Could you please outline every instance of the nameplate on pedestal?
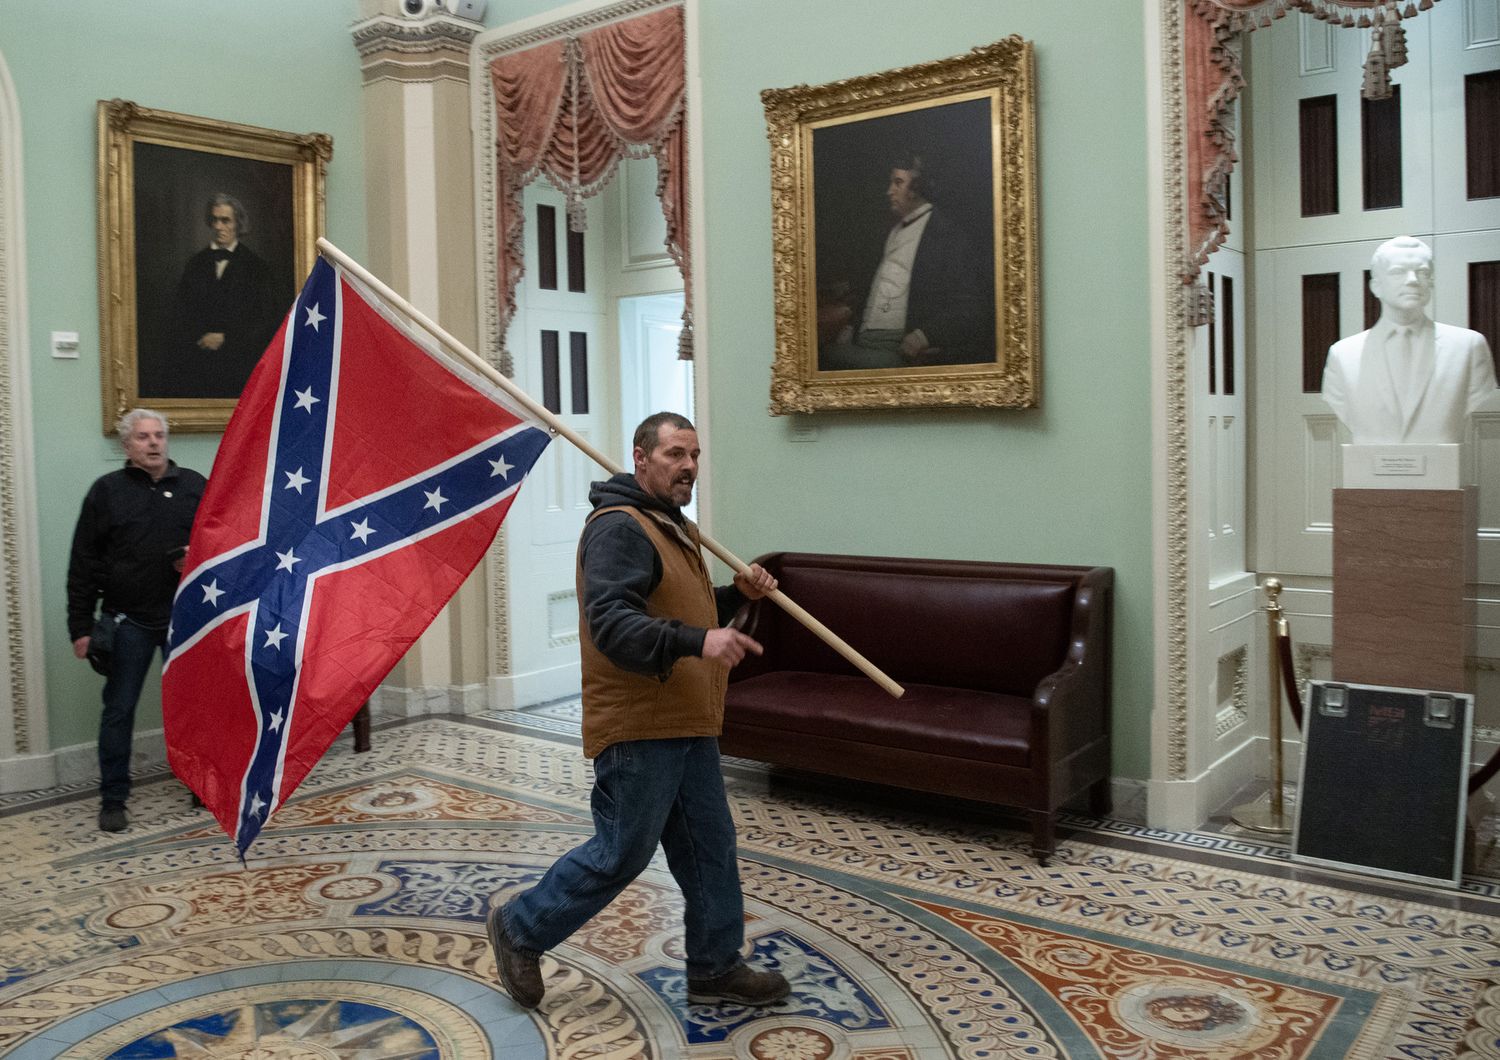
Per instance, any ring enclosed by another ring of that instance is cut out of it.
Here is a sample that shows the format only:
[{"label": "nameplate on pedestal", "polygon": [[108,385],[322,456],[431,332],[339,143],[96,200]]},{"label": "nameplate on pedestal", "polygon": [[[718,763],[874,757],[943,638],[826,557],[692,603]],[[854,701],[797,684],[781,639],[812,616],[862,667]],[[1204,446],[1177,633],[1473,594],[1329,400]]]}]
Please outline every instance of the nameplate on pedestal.
[{"label": "nameplate on pedestal", "polygon": [[1354,489],[1458,489],[1460,476],[1459,446],[1454,444],[1415,444],[1361,445],[1345,444],[1341,446],[1343,460],[1343,487]]}]

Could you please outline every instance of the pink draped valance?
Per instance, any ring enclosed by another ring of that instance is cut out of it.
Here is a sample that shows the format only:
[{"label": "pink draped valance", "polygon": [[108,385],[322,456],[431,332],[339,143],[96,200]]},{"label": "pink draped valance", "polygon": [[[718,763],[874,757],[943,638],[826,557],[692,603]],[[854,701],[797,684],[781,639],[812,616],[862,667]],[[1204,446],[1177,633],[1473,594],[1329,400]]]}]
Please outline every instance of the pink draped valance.
[{"label": "pink draped valance", "polygon": [[1239,54],[1229,43],[1236,34],[1262,27],[1294,10],[1345,28],[1373,28],[1372,47],[1365,65],[1363,96],[1374,99],[1390,96],[1390,71],[1406,62],[1403,21],[1431,8],[1435,0],[1185,0],[1183,48],[1186,140],[1187,244],[1180,278],[1190,289],[1186,312],[1189,326],[1207,323],[1212,317],[1212,302],[1198,281],[1202,266],[1227,236],[1226,196],[1229,177],[1237,161],[1234,132],[1228,120],[1231,106],[1244,87]]},{"label": "pink draped valance", "polygon": [[523,190],[535,177],[545,178],[567,196],[569,220],[575,230],[582,230],[583,200],[604,189],[623,158],[655,156],[658,164],[658,191],[666,221],[666,249],[684,276],[685,307],[678,353],[686,360],[692,356],[692,317],[684,136],[685,52],[682,8],[675,5],[493,59],[490,70],[497,117],[499,260],[498,276],[502,334],[515,313],[515,289],[523,274]]}]

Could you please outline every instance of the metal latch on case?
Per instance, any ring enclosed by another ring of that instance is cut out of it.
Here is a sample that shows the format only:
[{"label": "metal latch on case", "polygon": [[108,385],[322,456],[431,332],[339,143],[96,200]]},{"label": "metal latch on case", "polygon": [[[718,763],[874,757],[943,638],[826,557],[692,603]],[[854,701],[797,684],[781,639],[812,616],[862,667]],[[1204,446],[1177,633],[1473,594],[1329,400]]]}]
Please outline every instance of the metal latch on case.
[{"label": "metal latch on case", "polygon": [[1439,693],[1429,693],[1425,700],[1424,723],[1429,726],[1439,728],[1454,728],[1458,711],[1455,696]]}]

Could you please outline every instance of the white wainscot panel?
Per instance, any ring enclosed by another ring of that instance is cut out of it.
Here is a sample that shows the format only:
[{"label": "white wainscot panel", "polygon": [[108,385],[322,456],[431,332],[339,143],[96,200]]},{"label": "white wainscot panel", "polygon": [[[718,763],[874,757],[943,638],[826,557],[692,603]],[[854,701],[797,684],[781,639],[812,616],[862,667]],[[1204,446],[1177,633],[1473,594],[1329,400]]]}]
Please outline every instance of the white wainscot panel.
[{"label": "white wainscot panel", "polygon": [[1333,414],[1305,416],[1304,453],[1304,530],[1332,532],[1332,490],[1339,480],[1338,420]]},{"label": "white wainscot panel", "polygon": [[1332,73],[1336,70],[1336,58],[1337,52],[1333,35],[1335,31],[1329,24],[1310,18],[1298,18],[1300,45],[1300,71],[1303,76]]},{"label": "white wainscot panel", "polygon": [[1474,48],[1500,45],[1500,0],[1464,0],[1464,20],[1463,39],[1465,48]]}]

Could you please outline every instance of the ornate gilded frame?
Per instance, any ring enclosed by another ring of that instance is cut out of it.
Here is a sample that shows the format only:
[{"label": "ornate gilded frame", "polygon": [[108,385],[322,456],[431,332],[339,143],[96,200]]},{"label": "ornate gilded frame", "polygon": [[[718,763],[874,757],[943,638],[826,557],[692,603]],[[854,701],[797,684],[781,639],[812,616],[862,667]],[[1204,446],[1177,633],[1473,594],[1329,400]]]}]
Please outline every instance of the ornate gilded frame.
[{"label": "ornate gilded frame", "polygon": [[[1032,43],[1015,35],[962,55],[818,86],[802,86],[762,91],[770,138],[776,347],[772,375],[770,411],[774,414],[887,408],[990,407],[1026,408],[1039,404],[1039,321],[1034,69]],[[819,348],[813,140],[817,130],[979,99],[988,100],[994,225],[993,238],[997,348],[993,359],[975,363],[819,370]]]},{"label": "ornate gilded frame", "polygon": [[[290,260],[283,264],[291,272],[292,295],[314,264],[317,238],[325,232],[325,171],[332,154],[332,138],[322,133],[296,134],[142,107],[118,98],[98,103],[98,222],[101,337],[100,341],[103,431],[110,435],[121,413],[146,404],[166,414],[174,431],[203,432],[223,431],[237,400],[224,397],[168,397],[142,392],[140,384],[141,351],[139,343],[137,253],[138,247],[136,145],[151,144],[187,152],[200,152],[290,168]],[[201,201],[183,202],[183,209],[201,214]],[[287,218],[276,220],[285,229]]]}]

